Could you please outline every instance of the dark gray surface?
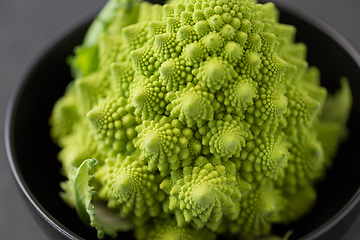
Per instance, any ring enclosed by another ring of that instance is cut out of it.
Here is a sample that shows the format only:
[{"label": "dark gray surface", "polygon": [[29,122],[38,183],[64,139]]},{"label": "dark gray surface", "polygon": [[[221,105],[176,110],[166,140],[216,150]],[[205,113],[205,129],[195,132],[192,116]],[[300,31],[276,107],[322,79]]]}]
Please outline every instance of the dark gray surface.
[{"label": "dark gray surface", "polygon": [[[22,78],[27,70],[55,33],[80,15],[96,7],[105,4],[105,0],[0,0],[0,98],[0,135],[4,136],[5,112],[11,93],[16,85]],[[33,220],[23,202],[21,194],[13,177],[7,159],[3,136],[0,141],[0,239],[10,239],[14,240],[27,239],[34,239],[41,240],[48,239]],[[286,1],[297,5],[320,17],[345,36],[356,49],[360,52],[360,33],[359,29],[360,19],[360,0],[288,0]],[[357,221],[342,240],[360,240],[360,216]]]}]

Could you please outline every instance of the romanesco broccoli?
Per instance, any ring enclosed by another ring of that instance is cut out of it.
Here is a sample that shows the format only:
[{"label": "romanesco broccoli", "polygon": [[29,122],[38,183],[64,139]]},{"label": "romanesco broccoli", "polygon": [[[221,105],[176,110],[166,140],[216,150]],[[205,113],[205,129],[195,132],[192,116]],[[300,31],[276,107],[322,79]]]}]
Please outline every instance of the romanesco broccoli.
[{"label": "romanesco broccoli", "polygon": [[296,220],[308,212],[317,197],[314,184],[324,177],[326,168],[330,166],[338,145],[346,136],[346,123],[351,103],[350,89],[346,79],[341,80],[342,90],[327,101],[327,90],[320,86],[320,73],[316,67],[309,67],[306,58],[306,45],[294,42],[296,30],[294,26],[278,23],[279,13],[273,3],[259,4],[254,0],[169,0],[164,6],[136,0],[110,0],[91,26],[82,45],[75,49],[75,56],[68,59],[76,79],[68,86],[65,94],[55,105],[50,120],[52,138],[62,149],[58,156],[63,165],[63,172],[69,179],[61,184],[63,191],[61,195],[66,203],[75,208],[82,220],[97,229],[99,239],[106,234],[115,237],[119,231],[133,230],[137,240],[184,239],[208,240],[215,239],[217,234],[230,233],[245,239],[270,236],[272,223],[286,224]]}]

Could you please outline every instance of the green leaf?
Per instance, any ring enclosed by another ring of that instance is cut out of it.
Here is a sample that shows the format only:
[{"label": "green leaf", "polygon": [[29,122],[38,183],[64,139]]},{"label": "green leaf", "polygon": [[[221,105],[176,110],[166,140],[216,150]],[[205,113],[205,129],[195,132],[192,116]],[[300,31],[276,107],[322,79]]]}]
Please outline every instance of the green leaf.
[{"label": "green leaf", "polygon": [[90,175],[89,172],[92,167],[97,164],[97,159],[88,159],[83,162],[77,170],[77,172],[73,181],[74,192],[75,206],[78,215],[83,222],[88,225],[90,224],[90,218],[87,209],[87,205],[91,205],[92,195],[95,194],[92,187],[89,186],[89,181],[92,179],[93,175]]}]

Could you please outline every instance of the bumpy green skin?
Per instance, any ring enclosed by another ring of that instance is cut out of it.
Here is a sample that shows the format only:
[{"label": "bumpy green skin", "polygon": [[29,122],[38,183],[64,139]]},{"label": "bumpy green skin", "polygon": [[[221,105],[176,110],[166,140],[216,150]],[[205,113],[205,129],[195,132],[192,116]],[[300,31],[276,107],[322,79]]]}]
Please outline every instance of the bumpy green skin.
[{"label": "bumpy green skin", "polygon": [[[320,86],[320,72],[306,63],[306,45],[294,42],[295,27],[278,23],[278,11],[272,3],[258,4],[249,0],[172,0],[163,6],[137,1],[112,0],[93,24],[82,46],[78,48],[71,62],[76,78],[69,86],[65,95],[56,103],[50,120],[52,137],[62,149],[58,156],[63,165],[63,171],[69,180],[61,184],[63,190],[62,197],[71,206],[76,207],[82,218],[98,229],[99,238],[106,234],[116,236],[116,232],[133,229],[137,239],[215,239],[217,234],[229,233],[249,239],[270,235],[272,223],[286,224],[296,220],[308,212],[317,197],[313,185],[324,177],[326,168],[330,166],[338,145],[344,138],[345,126],[351,103],[350,89],[346,81],[342,81],[342,90],[327,103],[327,90]],[[105,209],[109,217],[102,218]],[[116,219],[112,223],[102,219]]]}]

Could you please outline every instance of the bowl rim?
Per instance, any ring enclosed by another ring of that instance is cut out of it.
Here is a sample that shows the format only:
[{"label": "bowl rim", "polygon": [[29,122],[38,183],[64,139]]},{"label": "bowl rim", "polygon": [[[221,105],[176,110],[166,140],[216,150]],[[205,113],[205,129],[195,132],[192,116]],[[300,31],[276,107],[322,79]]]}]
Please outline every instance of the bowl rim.
[{"label": "bowl rim", "polygon": [[[14,88],[7,106],[5,121],[5,145],[9,164],[15,179],[19,187],[31,206],[36,212],[42,218],[56,231],[69,239],[78,240],[83,238],[79,236],[63,225],[57,220],[40,204],[31,191],[25,181],[22,175],[17,161],[13,143],[14,119],[19,102],[19,98],[33,75],[40,67],[46,58],[50,56],[56,47],[66,40],[72,34],[81,27],[89,24],[100,11],[103,6],[98,6],[91,10],[82,14],[56,32],[37,55],[34,59],[33,63],[28,66],[23,75]],[[259,3],[273,2],[277,8],[288,13],[313,26],[331,38],[344,49],[347,54],[351,57],[360,69],[360,56],[358,52],[348,40],[334,28],[319,17],[297,5],[290,3],[285,0],[258,0]],[[325,222],[315,229],[300,238],[300,240],[306,240],[316,239],[323,235],[329,230],[343,220],[348,214],[360,202],[360,187],[341,209]]]}]

